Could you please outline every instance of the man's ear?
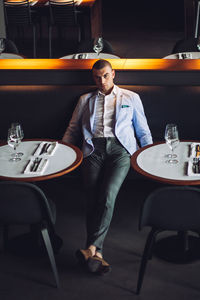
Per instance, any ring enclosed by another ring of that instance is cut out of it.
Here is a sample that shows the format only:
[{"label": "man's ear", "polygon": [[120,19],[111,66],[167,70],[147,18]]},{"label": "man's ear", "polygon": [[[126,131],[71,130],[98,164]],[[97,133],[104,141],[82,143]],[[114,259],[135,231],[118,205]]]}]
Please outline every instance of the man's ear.
[{"label": "man's ear", "polygon": [[115,70],[112,70],[113,80],[115,77]]}]

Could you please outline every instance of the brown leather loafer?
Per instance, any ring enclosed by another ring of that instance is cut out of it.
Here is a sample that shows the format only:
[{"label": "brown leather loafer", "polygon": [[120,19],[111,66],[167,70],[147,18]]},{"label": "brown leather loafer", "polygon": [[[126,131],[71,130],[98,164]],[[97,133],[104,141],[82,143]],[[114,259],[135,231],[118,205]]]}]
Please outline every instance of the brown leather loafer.
[{"label": "brown leather loafer", "polygon": [[104,275],[108,274],[111,270],[111,266],[102,258],[99,257],[95,255],[96,256],[92,256],[88,259],[87,264],[88,270],[93,273],[95,273],[99,275]]},{"label": "brown leather loafer", "polygon": [[79,263],[84,264],[87,262],[90,257],[92,257],[92,253],[90,249],[85,249],[87,250],[82,249],[80,249],[76,251],[76,256],[79,262]]}]

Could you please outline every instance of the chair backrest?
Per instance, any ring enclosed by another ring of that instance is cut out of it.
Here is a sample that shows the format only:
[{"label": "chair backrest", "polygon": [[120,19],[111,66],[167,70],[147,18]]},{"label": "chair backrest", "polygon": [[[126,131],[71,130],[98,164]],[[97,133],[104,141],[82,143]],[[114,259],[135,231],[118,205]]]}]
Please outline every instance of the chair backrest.
[{"label": "chair backrest", "polygon": [[33,224],[42,222],[44,220],[50,221],[54,224],[53,216],[50,208],[49,203],[45,195],[40,188],[33,184],[24,182],[4,181],[0,183],[0,223],[7,224]]},{"label": "chair backrest", "polygon": [[76,26],[77,24],[77,17],[75,5],[73,0],[65,2],[59,2],[51,0],[49,1],[50,17],[50,23],[64,26]]},{"label": "chair backrest", "polygon": [[139,225],[140,229],[144,226],[149,226],[163,230],[175,230],[179,231],[192,230],[196,231],[200,230],[200,190],[196,188],[190,187],[165,187],[155,191],[148,196],[144,202],[141,213]]},{"label": "chair backrest", "polygon": [[30,24],[32,23],[31,12],[29,2],[28,0],[23,0],[19,2],[14,2],[10,1],[8,2],[4,2],[5,12],[5,20],[7,25],[21,25]]},{"label": "chair backrest", "polygon": [[186,39],[183,39],[178,41],[174,46],[171,53],[173,54],[177,53],[186,52],[197,52],[199,51],[197,47],[197,45],[199,42],[197,38],[190,38]]},{"label": "chair backrest", "polygon": [[5,48],[4,52],[6,53],[10,53],[19,54],[19,52],[16,45],[15,44],[12,40],[6,39],[5,40]]}]

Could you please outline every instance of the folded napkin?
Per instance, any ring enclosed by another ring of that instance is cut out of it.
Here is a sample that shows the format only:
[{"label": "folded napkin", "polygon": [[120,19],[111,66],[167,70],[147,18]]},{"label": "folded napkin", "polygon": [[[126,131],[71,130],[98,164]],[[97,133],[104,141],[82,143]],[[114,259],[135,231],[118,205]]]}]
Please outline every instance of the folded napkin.
[{"label": "folded napkin", "polygon": [[32,157],[29,161],[24,170],[24,174],[37,174],[39,175],[44,173],[42,172],[44,172],[46,168],[48,163],[48,159],[47,158],[43,158],[37,157],[39,158]]},{"label": "folded napkin", "polygon": [[56,150],[56,149],[58,142],[41,142],[34,153],[34,156],[49,155],[53,155]]},{"label": "folded napkin", "polygon": [[199,151],[200,149],[200,144],[198,143],[192,143],[190,146],[190,157],[196,157],[197,156],[196,147],[199,146]]}]

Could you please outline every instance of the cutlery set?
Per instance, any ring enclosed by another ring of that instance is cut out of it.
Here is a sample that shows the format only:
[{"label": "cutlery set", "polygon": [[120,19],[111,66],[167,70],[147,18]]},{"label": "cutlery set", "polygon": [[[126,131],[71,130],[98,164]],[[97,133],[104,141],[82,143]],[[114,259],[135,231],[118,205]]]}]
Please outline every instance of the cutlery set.
[{"label": "cutlery set", "polygon": [[50,143],[45,143],[42,148],[40,153],[38,154],[41,155],[48,152],[48,150],[51,145]]},{"label": "cutlery set", "polygon": [[41,149],[38,155],[33,161],[31,166],[30,169],[31,172],[37,172],[40,165],[43,159],[44,158],[38,156],[45,154],[46,153],[48,153],[49,147],[53,144],[49,143],[44,143],[44,144]]},{"label": "cutlery set", "polygon": [[200,156],[199,158],[200,154],[200,146],[198,143],[195,147],[195,157],[193,159],[193,164],[192,169],[193,167],[193,172],[197,174],[200,173]]},{"label": "cutlery set", "polygon": [[200,173],[200,159],[196,157],[194,158],[193,159],[193,172],[197,174],[198,173]]},{"label": "cutlery set", "polygon": [[31,169],[31,172],[36,172],[39,166],[41,161],[42,161],[42,158],[38,158],[38,156],[33,162]]}]

